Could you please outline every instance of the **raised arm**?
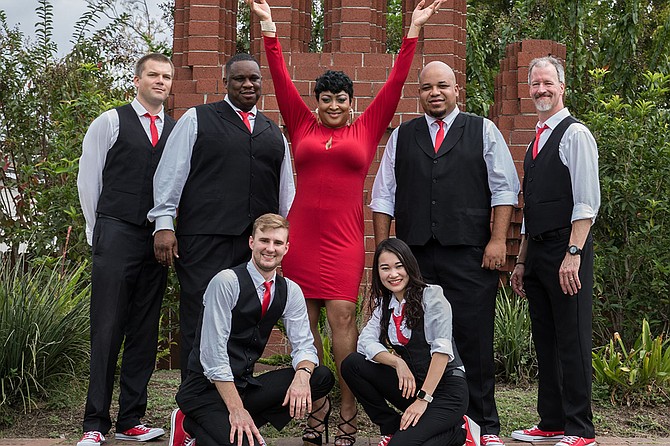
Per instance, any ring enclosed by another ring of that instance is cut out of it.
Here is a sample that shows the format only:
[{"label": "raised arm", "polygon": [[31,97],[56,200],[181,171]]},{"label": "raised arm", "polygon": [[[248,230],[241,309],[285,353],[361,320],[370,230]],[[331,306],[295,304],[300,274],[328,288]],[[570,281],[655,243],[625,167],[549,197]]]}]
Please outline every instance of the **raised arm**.
[{"label": "raised arm", "polygon": [[253,13],[260,19],[265,49],[279,107],[283,119],[287,126],[292,140],[297,127],[304,124],[308,120],[315,120],[313,113],[306,105],[292,81],[284,60],[280,43],[276,36],[276,28],[272,20],[271,9],[266,0],[245,0]]},{"label": "raised arm", "polygon": [[426,1],[422,0],[413,11],[411,24],[407,35],[403,41],[400,51],[387,81],[370,105],[363,113],[359,119],[361,125],[368,129],[373,140],[371,157],[377,151],[375,143],[379,141],[386,130],[395,112],[402,93],[402,90],[411,66],[420,30],[433,14],[436,14],[443,0],[436,0],[429,6],[424,8]]}]

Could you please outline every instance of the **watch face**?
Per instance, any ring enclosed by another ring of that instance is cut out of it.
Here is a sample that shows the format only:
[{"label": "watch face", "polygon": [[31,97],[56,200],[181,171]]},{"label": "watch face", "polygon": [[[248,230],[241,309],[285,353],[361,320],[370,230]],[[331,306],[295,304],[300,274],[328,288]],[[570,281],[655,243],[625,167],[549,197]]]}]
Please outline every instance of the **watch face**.
[{"label": "watch face", "polygon": [[571,245],[569,248],[568,252],[572,255],[576,255],[576,254],[580,253],[581,250],[576,246],[575,245]]}]

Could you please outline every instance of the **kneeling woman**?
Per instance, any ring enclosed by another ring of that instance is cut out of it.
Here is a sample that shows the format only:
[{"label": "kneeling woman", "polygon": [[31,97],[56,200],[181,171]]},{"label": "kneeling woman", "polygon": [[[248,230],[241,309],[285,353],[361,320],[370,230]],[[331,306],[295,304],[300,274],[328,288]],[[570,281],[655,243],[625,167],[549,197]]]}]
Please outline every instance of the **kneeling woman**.
[{"label": "kneeling woman", "polygon": [[[468,403],[468,391],[463,366],[452,338],[452,310],[439,285],[428,285],[423,281],[416,259],[406,244],[399,239],[387,239],[379,244],[374,256],[370,305],[372,315],[359,337],[356,353],[349,355],[342,364],[342,375],[372,421],[380,427],[382,437],[379,445],[419,445],[462,446],[467,440],[479,439],[479,432],[468,432],[477,426],[464,416]],[[390,353],[386,345],[390,344],[396,354]],[[389,403],[404,413],[399,414]]]}]

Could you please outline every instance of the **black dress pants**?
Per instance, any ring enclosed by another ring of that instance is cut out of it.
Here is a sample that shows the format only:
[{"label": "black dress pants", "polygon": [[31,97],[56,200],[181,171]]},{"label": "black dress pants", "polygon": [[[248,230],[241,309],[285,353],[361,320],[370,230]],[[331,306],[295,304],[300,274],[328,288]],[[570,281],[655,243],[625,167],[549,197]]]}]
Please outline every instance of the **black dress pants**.
[{"label": "black dress pants", "polygon": [[452,308],[453,316],[453,336],[466,371],[469,394],[469,403],[467,415],[481,427],[481,434],[499,434],[500,424],[495,401],[495,371],[493,341],[494,331],[495,304],[499,279],[499,272],[481,268],[484,251],[484,247],[472,246],[443,246],[435,239],[422,246],[411,246],[412,251],[416,257],[423,276],[427,283],[440,285]]},{"label": "black dress pants", "polygon": [[[198,446],[230,446],[230,431],[229,412],[223,400],[213,384],[206,379],[203,374],[190,371],[188,377],[181,385],[176,397],[177,403],[185,415],[184,428],[195,439]],[[256,377],[262,386],[249,385],[244,389],[237,387],[245,407],[259,428],[268,423],[272,424],[277,430],[281,430],[291,419],[288,406],[281,406],[296,372],[291,367],[265,373]],[[334,385],[334,376],[326,366],[317,366],[310,380],[311,394],[313,402],[327,395]],[[249,445],[248,440],[245,435],[244,445]]]},{"label": "black dress pants", "polygon": [[251,233],[251,226],[242,235],[236,236],[208,235],[181,235],[177,237],[179,257],[174,264],[180,285],[180,311],[179,316],[181,337],[180,342],[180,364],[182,381],[186,379],[188,367],[188,359],[193,346],[199,316],[203,306],[203,295],[211,279],[222,270],[236,266],[250,259],[249,237]]},{"label": "black dress pants", "polygon": [[[404,446],[461,446],[465,441],[465,432],[462,426],[468,402],[468,392],[466,380],[459,376],[444,377],[433,394],[434,400],[430,403],[416,425],[405,430],[399,431],[401,416],[389,403],[403,412],[416,398],[405,399],[398,387],[398,379],[396,371],[390,366],[369,361],[358,352],[350,354],[342,363],[341,374],[373,423],[379,425],[381,435],[394,435],[389,445]],[[423,382],[417,382],[418,389]]]},{"label": "black dress pants", "polygon": [[569,233],[563,237],[538,242],[529,239],[524,276],[524,285],[529,303],[533,336],[538,362],[539,379],[538,390],[538,412],[540,417],[539,428],[548,431],[565,431],[565,435],[595,438],[595,432],[592,420],[591,401],[592,379],[592,302],[593,280],[593,242],[590,234],[582,251],[579,275],[582,287],[576,295],[572,296],[562,293],[559,282],[559,268],[565,256],[569,241]]},{"label": "black dress pants", "polygon": [[153,248],[152,226],[141,227],[115,219],[99,216],[94,229],[92,251],[93,255],[91,301],[90,311],[91,327],[90,331],[91,343],[90,378],[83,425],[83,431],[99,431],[105,434],[111,428],[110,407],[117,361],[122,343],[124,348],[120,374],[119,412],[116,424],[116,432],[123,432],[138,424],[145,413],[147,401],[147,386],[155,366],[160,312],[163,295],[166,286],[167,270],[155,260]]}]

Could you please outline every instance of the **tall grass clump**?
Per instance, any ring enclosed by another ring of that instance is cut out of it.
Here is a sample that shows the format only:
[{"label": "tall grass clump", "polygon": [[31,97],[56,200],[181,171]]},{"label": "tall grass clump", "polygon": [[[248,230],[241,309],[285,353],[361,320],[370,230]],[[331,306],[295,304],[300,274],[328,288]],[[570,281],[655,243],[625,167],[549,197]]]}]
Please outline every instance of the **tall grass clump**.
[{"label": "tall grass clump", "polygon": [[527,382],[534,378],[537,370],[537,361],[532,341],[531,328],[531,321],[528,309],[528,301],[523,298],[516,297],[509,288],[502,286],[499,290],[496,302],[494,345],[494,354],[496,365],[496,375],[504,381],[515,383]]},{"label": "tall grass clump", "polygon": [[89,297],[90,290],[86,263],[71,269],[51,268],[45,265],[35,265],[22,258],[14,262],[0,256],[0,414],[10,407],[22,408],[25,413],[35,407],[39,398],[47,398],[66,378],[75,376],[88,365],[89,348]]}]

